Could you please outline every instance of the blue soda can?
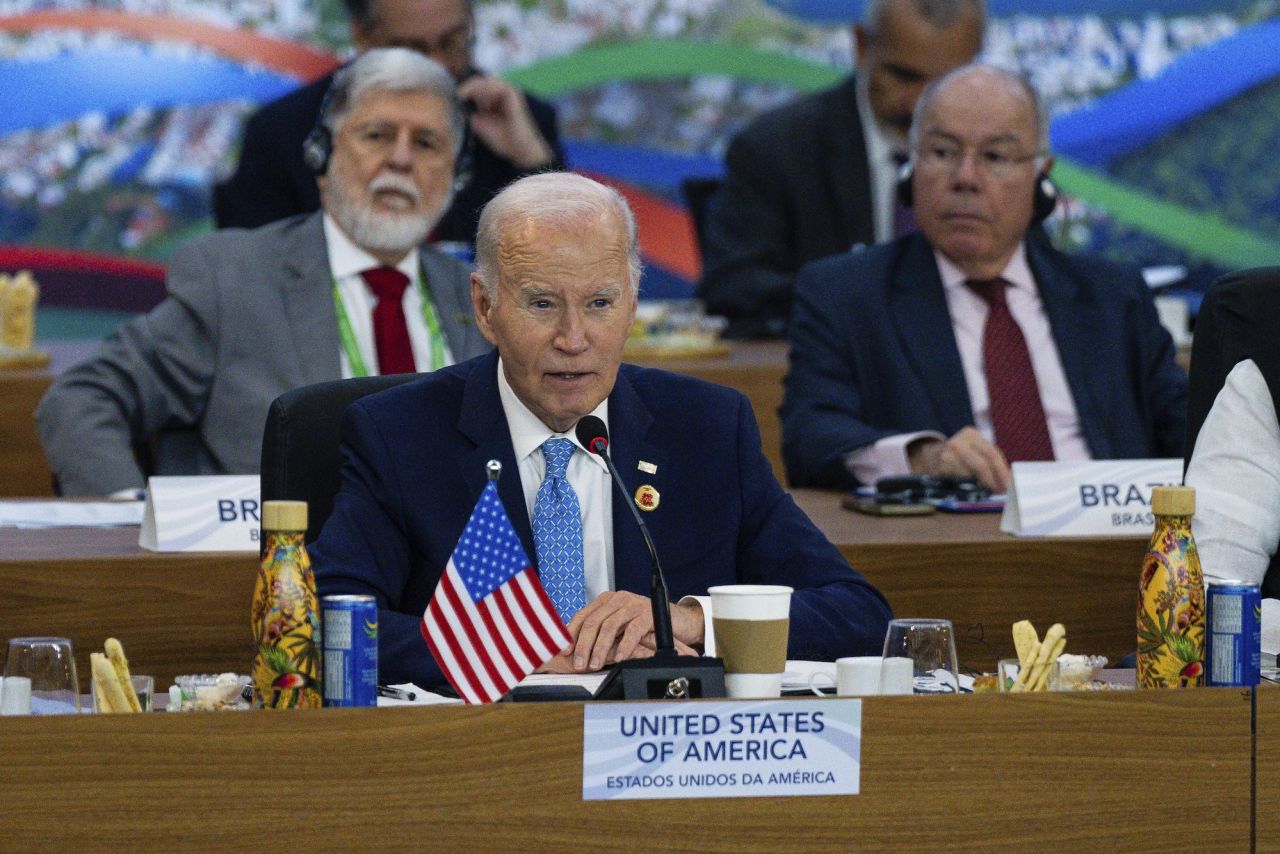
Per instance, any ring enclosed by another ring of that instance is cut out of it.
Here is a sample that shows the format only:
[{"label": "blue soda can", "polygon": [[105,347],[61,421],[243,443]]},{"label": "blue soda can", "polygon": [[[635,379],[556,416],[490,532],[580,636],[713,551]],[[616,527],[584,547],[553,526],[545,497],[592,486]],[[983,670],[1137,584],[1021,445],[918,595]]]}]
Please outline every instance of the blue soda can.
[{"label": "blue soda can", "polygon": [[324,648],[324,707],[376,707],[378,626],[377,605],[372,595],[331,595],[322,598],[322,621]]},{"label": "blue soda can", "polygon": [[1260,585],[1243,581],[1228,580],[1209,582],[1207,601],[1207,640],[1208,664],[1207,685],[1212,686],[1256,686],[1260,680],[1261,598]]}]

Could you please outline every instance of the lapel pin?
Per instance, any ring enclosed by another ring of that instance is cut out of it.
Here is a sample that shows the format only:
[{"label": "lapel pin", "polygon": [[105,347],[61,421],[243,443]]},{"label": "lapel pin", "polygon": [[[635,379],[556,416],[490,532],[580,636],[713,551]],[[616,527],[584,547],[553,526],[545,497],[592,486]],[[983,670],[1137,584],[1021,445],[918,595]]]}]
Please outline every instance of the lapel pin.
[{"label": "lapel pin", "polygon": [[657,465],[643,460],[639,460],[637,467],[639,471],[649,474],[656,474],[657,470]]},{"label": "lapel pin", "polygon": [[653,486],[647,484],[637,487],[634,497],[634,500],[639,509],[646,511],[652,511],[657,508],[660,502],[660,494]]}]

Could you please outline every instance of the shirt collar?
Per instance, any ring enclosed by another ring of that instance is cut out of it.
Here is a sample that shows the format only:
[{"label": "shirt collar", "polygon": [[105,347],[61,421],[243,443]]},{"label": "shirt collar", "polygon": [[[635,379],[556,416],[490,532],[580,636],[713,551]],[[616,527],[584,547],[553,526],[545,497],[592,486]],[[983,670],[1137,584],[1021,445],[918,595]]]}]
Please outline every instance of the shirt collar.
[{"label": "shirt collar", "polygon": [[[572,430],[567,433],[556,433],[541,421],[519,398],[510,385],[505,375],[502,358],[498,358],[497,372],[500,399],[511,437],[517,465],[522,462],[548,439],[554,437],[568,438],[602,469],[608,469],[596,454],[587,452],[578,441]],[[606,397],[591,414],[601,419],[608,429],[608,400]]]},{"label": "shirt collar", "polygon": [[855,75],[856,106],[862,128],[869,161],[873,163],[887,163],[895,169],[894,153],[898,153],[905,157],[910,153],[906,148],[899,149],[893,138],[874,114],[871,107],[868,89],[867,74],[859,73]]},{"label": "shirt collar", "polygon": [[[353,242],[332,218],[329,214],[325,213],[323,217],[324,232],[327,246],[331,274],[335,282],[340,281],[350,276],[356,276],[368,269],[383,266],[382,262]],[[406,275],[411,283],[417,281],[418,253],[416,248],[405,255],[395,267]]]},{"label": "shirt collar", "polygon": [[[1025,244],[1020,242],[1000,276],[1008,282],[1012,288],[1034,294],[1038,293],[1033,274],[1026,259]],[[954,289],[962,287],[969,278],[962,270],[946,258],[941,252],[934,250],[934,254],[941,278],[945,289]]]}]

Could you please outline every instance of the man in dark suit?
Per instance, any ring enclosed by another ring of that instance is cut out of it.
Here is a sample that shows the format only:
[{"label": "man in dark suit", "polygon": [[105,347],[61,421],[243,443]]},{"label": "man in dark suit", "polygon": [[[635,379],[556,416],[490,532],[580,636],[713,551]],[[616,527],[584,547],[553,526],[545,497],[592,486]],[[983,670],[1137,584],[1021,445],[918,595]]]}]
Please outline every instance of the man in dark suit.
[{"label": "man in dark suit", "polygon": [[[435,240],[472,243],[480,209],[499,189],[522,175],[541,170],[563,168],[564,156],[559,141],[554,108],[505,82],[477,71],[470,62],[474,37],[474,17],[469,0],[344,0],[350,15],[353,42],[361,53],[373,47],[408,47],[444,64],[458,82],[458,97],[470,106],[469,137],[463,153],[469,164],[454,201],[432,234]],[[317,210],[321,204],[313,173],[302,159],[302,143],[315,124],[333,77],[329,75],[262,107],[246,124],[237,171],[214,191],[216,226],[253,228],[285,217]]]},{"label": "man in dark suit", "polygon": [[[617,193],[579,175],[553,173],[523,178],[495,198],[482,214],[471,297],[478,326],[498,351],[358,402],[348,410],[344,424],[343,485],[330,518],[312,549],[320,592],[374,594],[380,607],[379,649],[381,678],[435,686],[444,680],[419,631],[422,616],[484,484],[488,459],[504,465],[498,490],[528,555],[536,555],[540,577],[575,642],[549,665],[559,671],[598,670],[612,661],[651,654],[653,648],[648,555],[637,529],[600,460],[580,447],[572,433],[579,418],[592,413],[608,423],[614,460],[648,520],[674,598],[672,629],[682,651],[710,644],[708,586],[736,582],[792,585],[789,648],[791,657],[822,659],[879,652],[890,610],[882,597],[848,565],[779,486],[761,452],[759,434],[748,402],[737,392],[678,375],[619,364],[634,314],[640,266],[633,216]],[[572,559],[546,545],[547,503],[572,496],[571,516],[561,517],[578,542]]]},{"label": "man in dark suit", "polygon": [[890,239],[912,225],[894,205],[893,187],[900,163],[905,160],[911,112],[923,86],[948,70],[972,60],[981,46],[986,11],[982,0],[869,0],[862,23],[853,28],[857,52],[856,73],[841,84],[760,116],[733,140],[726,154],[724,183],[708,204],[702,245],[704,272],[699,291],[710,312],[728,317],[731,337],[784,337],[790,311],[795,274],[807,262]]},{"label": "man in dark suit", "polygon": [[782,411],[784,458],[791,484],[808,486],[846,486],[896,474],[974,475],[999,492],[1008,486],[1010,460],[1136,458],[1181,455],[1186,412],[1187,376],[1175,363],[1172,339],[1159,324],[1151,297],[1137,269],[1066,256],[1054,250],[1032,221],[1053,207],[1042,183],[1050,167],[1046,119],[1033,90],[1017,76],[982,65],[955,70],[924,91],[912,127],[912,192],[920,232],[858,254],[829,258],[807,266],[799,275],[791,335],[790,367]]}]

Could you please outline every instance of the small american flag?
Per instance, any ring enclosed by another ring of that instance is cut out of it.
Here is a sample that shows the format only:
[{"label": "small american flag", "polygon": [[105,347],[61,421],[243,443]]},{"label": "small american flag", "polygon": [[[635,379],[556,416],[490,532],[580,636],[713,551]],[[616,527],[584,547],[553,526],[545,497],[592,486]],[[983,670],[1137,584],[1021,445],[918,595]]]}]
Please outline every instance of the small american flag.
[{"label": "small american flag", "polygon": [[542,587],[501,504],[494,481],[487,484],[467,524],[422,619],[421,632],[439,666],[460,697],[469,703],[492,702],[567,646],[572,639]]}]

